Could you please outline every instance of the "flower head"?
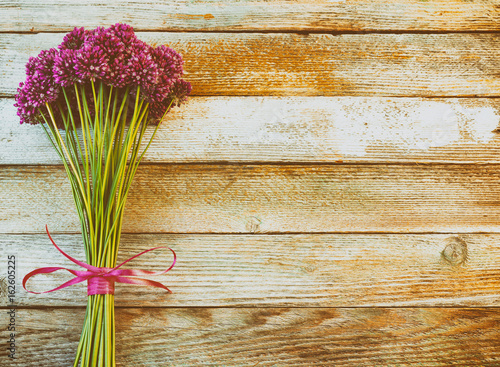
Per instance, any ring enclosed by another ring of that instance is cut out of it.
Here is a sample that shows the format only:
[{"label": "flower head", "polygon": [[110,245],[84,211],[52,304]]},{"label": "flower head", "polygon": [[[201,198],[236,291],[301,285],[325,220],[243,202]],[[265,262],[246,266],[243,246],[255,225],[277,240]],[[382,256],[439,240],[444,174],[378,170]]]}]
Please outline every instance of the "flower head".
[{"label": "flower head", "polygon": [[26,72],[27,76],[26,81],[20,84],[15,97],[16,101],[15,107],[18,107],[18,115],[21,119],[21,122],[36,123],[40,122],[40,116],[35,116],[38,108],[43,106],[56,100],[60,91],[60,87],[56,84],[53,73],[54,62],[58,51],[55,49],[41,51],[37,57],[31,57],[26,66]]},{"label": "flower head", "polygon": [[53,71],[55,82],[59,85],[63,87],[67,87],[73,85],[74,83],[81,82],[80,78],[75,71],[76,69],[76,55],[79,50],[69,49],[65,49],[61,51],[55,56],[54,67]]},{"label": "flower head", "polygon": [[85,81],[89,80],[94,81],[97,79],[103,79],[109,71],[108,62],[108,58],[102,49],[97,46],[93,46],[92,44],[85,44],[81,49],[77,50],[74,56],[74,68],[76,76],[79,80]]},{"label": "flower head", "polygon": [[[84,86],[90,83],[101,82],[108,86],[119,89],[116,93],[124,95],[126,87],[133,94],[139,90],[139,97],[150,103],[150,121],[158,122],[170,105],[179,105],[185,101],[191,90],[191,85],[180,78],[183,73],[183,61],[180,54],[166,46],[152,47],[137,38],[131,26],[119,23],[107,28],[100,27],[92,30],[75,28],[65,36],[58,48],[43,51],[36,57],[30,58],[26,66],[26,80],[20,84],[15,98],[21,123],[41,123],[45,104],[50,104],[60,99],[61,105],[66,105],[61,89],[77,84]],[[70,100],[76,99],[71,94],[71,88],[65,95]]]},{"label": "flower head", "polygon": [[64,38],[62,43],[58,46],[59,50],[68,50],[66,49],[75,50],[80,49],[85,42],[85,38],[88,32],[85,31],[83,27],[79,28],[75,27],[74,30],[67,34]]}]

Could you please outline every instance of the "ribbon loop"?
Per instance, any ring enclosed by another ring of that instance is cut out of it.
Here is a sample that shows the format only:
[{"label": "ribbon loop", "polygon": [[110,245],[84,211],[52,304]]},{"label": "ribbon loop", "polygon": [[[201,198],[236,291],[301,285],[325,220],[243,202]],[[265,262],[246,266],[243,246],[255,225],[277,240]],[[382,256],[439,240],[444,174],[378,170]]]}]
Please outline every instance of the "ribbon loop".
[{"label": "ribbon loop", "polygon": [[[173,253],[174,257],[173,261],[170,267],[163,271],[155,272],[137,269],[118,269],[122,266],[132,260],[148,252],[163,248],[168,249],[162,246],[149,249],[131,257],[114,268],[100,267],[96,267],[75,259],[60,249],[51,237],[47,225],[45,230],[50,240],[57,250],[72,262],[88,270],[80,271],[69,269],[62,267],[51,267],[39,268],[32,271],[25,276],[22,283],[23,287],[27,292],[37,294],[48,293],[62,289],[87,280],[87,295],[106,294],[114,294],[114,286],[115,282],[139,285],[151,286],[164,289],[170,293],[172,293],[168,288],[161,283],[147,279],[137,278],[138,275],[146,275],[153,276],[165,274],[173,268],[176,262],[176,254],[173,249],[167,248]],[[76,276],[74,278],[53,289],[42,292],[37,292],[31,291],[26,288],[27,281],[32,277],[38,274],[52,273],[59,270],[65,270]]]}]

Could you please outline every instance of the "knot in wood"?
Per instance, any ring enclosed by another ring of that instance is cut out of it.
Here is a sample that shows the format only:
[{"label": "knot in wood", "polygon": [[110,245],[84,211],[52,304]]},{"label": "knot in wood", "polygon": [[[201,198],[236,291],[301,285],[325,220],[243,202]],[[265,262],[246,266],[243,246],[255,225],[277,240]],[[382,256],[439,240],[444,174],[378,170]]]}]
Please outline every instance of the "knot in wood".
[{"label": "knot in wood", "polygon": [[251,216],[247,219],[247,223],[246,226],[248,231],[252,233],[258,232],[261,224],[262,223],[260,219],[255,216]]},{"label": "knot in wood", "polygon": [[462,239],[458,237],[452,237],[447,239],[445,249],[441,252],[442,256],[446,261],[452,265],[459,265],[464,264],[467,260],[468,254],[468,250],[466,242]]}]

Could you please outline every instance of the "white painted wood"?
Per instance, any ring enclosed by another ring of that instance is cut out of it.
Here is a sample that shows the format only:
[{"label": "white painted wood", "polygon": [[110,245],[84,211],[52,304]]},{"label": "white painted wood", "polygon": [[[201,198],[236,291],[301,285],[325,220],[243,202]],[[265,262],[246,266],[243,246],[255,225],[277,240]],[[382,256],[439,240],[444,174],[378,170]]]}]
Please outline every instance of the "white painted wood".
[{"label": "white painted wood", "polygon": [[296,0],[292,1],[280,0],[267,1],[263,0],[244,1],[228,0],[192,1],[188,0],[160,1],[109,0],[105,1],[87,0],[74,1],[52,0],[17,0],[16,2],[4,7],[0,13],[0,26],[1,30],[29,32],[70,30],[75,26],[95,27],[100,26],[108,26],[119,21],[129,23],[140,30],[183,30],[211,30],[226,31],[231,30],[264,31],[372,31],[389,30],[420,31],[499,31],[498,20],[500,16],[497,1],[491,0],[474,1],[444,0],[425,1],[413,0],[395,0],[391,1],[377,0],[354,1],[338,0],[318,1]]},{"label": "white painted wood", "polygon": [[[500,162],[499,134],[492,132],[500,125],[499,99],[437,99],[358,97],[194,97],[182,108],[172,110],[164,122],[144,159],[145,162],[167,163],[198,162],[350,162],[384,163],[391,162],[450,162],[455,163]],[[28,125],[20,126],[13,99],[0,99],[0,164],[57,164],[61,163],[40,127]]]}]

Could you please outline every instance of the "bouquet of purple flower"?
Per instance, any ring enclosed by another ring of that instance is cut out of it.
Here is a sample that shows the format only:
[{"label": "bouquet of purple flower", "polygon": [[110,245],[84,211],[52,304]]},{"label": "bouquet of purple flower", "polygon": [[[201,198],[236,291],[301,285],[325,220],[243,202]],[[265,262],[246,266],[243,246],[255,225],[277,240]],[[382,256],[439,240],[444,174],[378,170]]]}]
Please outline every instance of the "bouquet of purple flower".
[{"label": "bouquet of purple flower", "polygon": [[[166,46],[152,47],[137,38],[132,27],[124,24],[117,24],[110,27],[91,30],[76,28],[65,36],[58,49],[43,50],[37,57],[30,57],[26,67],[27,78],[17,91],[16,104],[21,123],[40,124],[62,161],[68,176],[80,221],[86,256],[86,264],[64,255],[88,271],[69,271],[77,277],[54,290],[86,280],[88,284],[88,299],[86,316],[74,364],[84,366],[115,366],[114,311],[114,283],[119,282],[158,286],[169,290],[159,283],[144,279],[131,279],[126,276],[150,275],[155,273],[139,270],[120,270],[116,263],[126,199],[138,166],[156,133],[160,122],[172,107],[185,102],[192,86],[182,79],[183,61],[180,54]],[[23,285],[33,274],[53,272],[62,268],[44,268],[33,271],[24,278]],[[146,130],[151,124],[155,129],[141,152]]]}]

